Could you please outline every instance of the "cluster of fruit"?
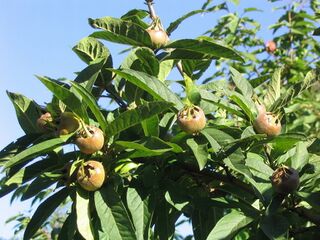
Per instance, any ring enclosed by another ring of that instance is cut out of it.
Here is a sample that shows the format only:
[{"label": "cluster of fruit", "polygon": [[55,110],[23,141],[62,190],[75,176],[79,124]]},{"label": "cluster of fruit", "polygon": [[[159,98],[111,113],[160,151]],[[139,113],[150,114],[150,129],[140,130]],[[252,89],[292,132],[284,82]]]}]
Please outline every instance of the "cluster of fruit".
[{"label": "cluster of fruit", "polygon": [[[203,110],[198,106],[192,106],[190,107],[186,107],[179,112],[177,118],[178,124],[182,130],[188,133],[193,134],[198,134],[206,125],[206,118]],[[288,194],[292,192],[298,188],[299,184],[299,176],[298,172],[294,169],[286,166],[281,166],[275,170],[273,174],[270,178],[272,185],[276,192],[283,194]],[[256,132],[260,134],[265,134],[269,137],[275,137],[281,133],[281,124],[280,120],[277,115],[271,112],[267,112],[265,106],[261,104],[257,105],[258,114],[256,118],[253,123],[253,126]]]},{"label": "cluster of fruit", "polygon": [[[44,132],[48,132],[52,131],[58,136],[70,134],[75,132],[75,137],[74,142],[82,153],[87,154],[92,154],[102,149],[104,145],[105,140],[103,131],[99,128],[95,126],[90,126],[86,125],[71,112],[63,112],[58,119],[54,119],[48,111],[40,116],[37,120],[37,125],[40,131]],[[71,165],[67,164],[64,170],[66,175],[65,179],[69,180],[74,178],[69,175],[75,175],[78,183],[81,187],[88,191],[94,191],[100,188],[103,184],[106,177],[105,171],[103,166],[100,162],[93,160],[89,160],[84,162],[76,169],[75,174],[70,174]]]}]

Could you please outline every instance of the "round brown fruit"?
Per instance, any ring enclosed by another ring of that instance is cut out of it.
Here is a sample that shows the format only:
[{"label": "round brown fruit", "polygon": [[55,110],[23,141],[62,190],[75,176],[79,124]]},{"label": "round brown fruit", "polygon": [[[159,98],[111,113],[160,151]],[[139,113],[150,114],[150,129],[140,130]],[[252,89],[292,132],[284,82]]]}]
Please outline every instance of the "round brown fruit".
[{"label": "round brown fruit", "polygon": [[60,117],[58,128],[57,132],[59,136],[62,135],[66,135],[76,131],[79,128],[80,124],[76,117],[75,117],[73,113],[69,112],[63,112]]},{"label": "round brown fruit", "polygon": [[94,160],[90,160],[86,162],[81,166],[80,166],[77,172],[77,181],[82,188],[88,191],[95,191],[100,188],[103,184],[105,180],[105,171],[103,165],[99,162]]},{"label": "round brown fruit", "polygon": [[283,166],[276,169],[270,178],[273,187],[276,192],[284,194],[288,194],[294,191],[298,188],[300,180],[299,179],[299,174],[297,170],[284,166]]},{"label": "round brown fruit", "polygon": [[41,132],[45,132],[49,130],[50,128],[50,124],[52,123],[53,119],[50,113],[48,112],[47,112],[43,114],[37,119],[36,124],[38,128]]},{"label": "round brown fruit", "polygon": [[200,107],[196,106],[192,106],[190,107],[186,107],[180,111],[179,112],[177,118],[178,125],[179,125],[182,130],[188,133],[194,134],[199,132],[205,127],[206,123],[206,119],[205,115],[203,111]]},{"label": "round brown fruit", "polygon": [[160,30],[152,29],[147,29],[147,33],[148,32],[151,39],[152,43],[155,48],[159,48],[167,44],[167,43],[169,39],[167,34],[164,30],[158,29]]},{"label": "round brown fruit", "polygon": [[104,144],[104,135],[101,129],[98,128],[94,126],[86,126],[88,133],[85,132],[87,131],[81,131],[77,137],[76,138],[75,143],[78,147],[82,153],[89,154],[91,154],[97,151],[101,150]]},{"label": "round brown fruit", "polygon": [[276,136],[280,134],[281,130],[281,124],[279,119],[277,116],[270,112],[267,112],[261,111],[258,115],[256,119],[254,120],[253,125],[254,128],[257,133],[265,134],[268,136]]},{"label": "round brown fruit", "polygon": [[270,40],[266,43],[265,48],[266,46],[266,50],[268,53],[272,53],[276,51],[277,47],[275,42],[271,40]]}]

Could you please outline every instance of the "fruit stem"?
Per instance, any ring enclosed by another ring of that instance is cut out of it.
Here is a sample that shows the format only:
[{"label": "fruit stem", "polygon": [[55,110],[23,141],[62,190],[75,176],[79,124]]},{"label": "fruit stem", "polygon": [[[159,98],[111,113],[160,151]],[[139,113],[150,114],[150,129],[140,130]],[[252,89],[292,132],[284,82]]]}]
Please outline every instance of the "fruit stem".
[{"label": "fruit stem", "polygon": [[86,125],[83,121],[82,119],[79,119],[81,127],[84,131],[87,139],[87,137],[92,137],[92,135],[88,129]]}]

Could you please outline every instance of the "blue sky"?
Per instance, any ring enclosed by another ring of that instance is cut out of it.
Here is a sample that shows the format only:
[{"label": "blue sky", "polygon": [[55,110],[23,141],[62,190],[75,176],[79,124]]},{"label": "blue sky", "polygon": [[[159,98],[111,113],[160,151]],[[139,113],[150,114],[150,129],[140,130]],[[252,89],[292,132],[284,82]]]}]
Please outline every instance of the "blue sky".
[{"label": "blue sky", "polygon": [[[86,1],[82,0],[57,0],[53,1],[33,0],[24,1],[18,0],[7,1],[3,0],[0,3],[0,100],[3,114],[0,118],[0,127],[2,134],[0,141],[0,149],[23,134],[17,122],[13,106],[7,97],[5,91],[17,92],[34,99],[41,104],[50,100],[51,95],[34,76],[36,74],[49,76],[53,78],[65,77],[74,80],[74,73],[84,68],[84,64],[70,49],[82,38],[93,32],[86,19],[107,16],[119,17],[132,8],[147,9],[142,0],[119,0],[115,1],[99,0]],[[155,0],[156,13],[161,17],[163,25],[167,27],[171,21],[192,10],[201,8],[204,1],[194,0]],[[197,37],[213,26],[219,17],[226,12],[214,14],[197,15],[184,22],[178,30],[172,34],[171,39],[188,38]],[[272,12],[272,5],[266,0],[251,1],[247,0],[241,0],[241,9],[230,3],[231,8],[241,11],[244,7],[254,7],[265,10],[263,13],[253,13],[249,15],[262,23],[262,29],[260,35],[267,40],[272,37],[271,32],[267,27],[279,17],[278,13]],[[10,206],[10,196],[0,199],[0,237],[8,238],[13,235],[12,225],[4,225],[5,219],[21,211],[27,212],[29,208],[29,203],[20,203],[16,201]],[[125,56],[117,54],[127,46],[107,43],[108,47],[113,55],[116,67]],[[221,1],[212,1],[216,4]]]}]

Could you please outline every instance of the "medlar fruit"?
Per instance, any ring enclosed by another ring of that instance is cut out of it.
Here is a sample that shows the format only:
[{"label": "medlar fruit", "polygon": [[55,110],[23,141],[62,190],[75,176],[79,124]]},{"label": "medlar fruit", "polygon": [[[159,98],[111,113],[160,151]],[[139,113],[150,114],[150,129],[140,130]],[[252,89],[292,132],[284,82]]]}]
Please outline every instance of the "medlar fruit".
[{"label": "medlar fruit", "polygon": [[272,53],[276,51],[277,47],[275,42],[271,40],[269,40],[268,42],[267,40],[266,46],[265,44],[266,50],[268,53]]},{"label": "medlar fruit", "polygon": [[205,127],[206,123],[206,119],[205,115],[203,111],[200,107],[196,106],[188,106],[179,111],[177,116],[177,120],[178,124],[182,130],[188,133],[194,134],[199,132]]},{"label": "medlar fruit", "polygon": [[104,145],[104,135],[101,129],[98,128],[94,126],[86,126],[87,129],[85,130],[80,131],[75,140],[75,144],[77,145],[81,152],[87,154],[91,154],[97,151],[101,150]]},{"label": "medlar fruit", "polygon": [[159,48],[167,44],[167,43],[169,39],[167,34],[164,30],[160,29],[147,29],[147,33],[148,32],[151,39],[152,43],[155,48]]},{"label": "medlar fruit", "polygon": [[272,113],[271,112],[259,111],[259,113],[256,119],[254,120],[253,125],[254,128],[257,133],[265,134],[268,136],[276,136],[280,134],[281,130],[281,123],[278,117]]},{"label": "medlar fruit", "polygon": [[77,172],[77,181],[82,188],[88,191],[95,191],[100,188],[103,184],[105,180],[105,171],[103,166],[100,162],[93,160],[89,160],[79,167],[78,171]]},{"label": "medlar fruit", "polygon": [[299,179],[299,175],[298,171],[292,168],[290,168],[286,166],[283,166],[276,169],[270,178],[273,187],[276,192],[284,194],[288,194],[294,191],[298,188],[300,180]]},{"label": "medlar fruit", "polygon": [[47,112],[43,114],[37,119],[36,124],[38,128],[41,132],[45,132],[51,129],[52,128],[51,124],[52,126],[53,119],[51,115],[51,113]]}]

